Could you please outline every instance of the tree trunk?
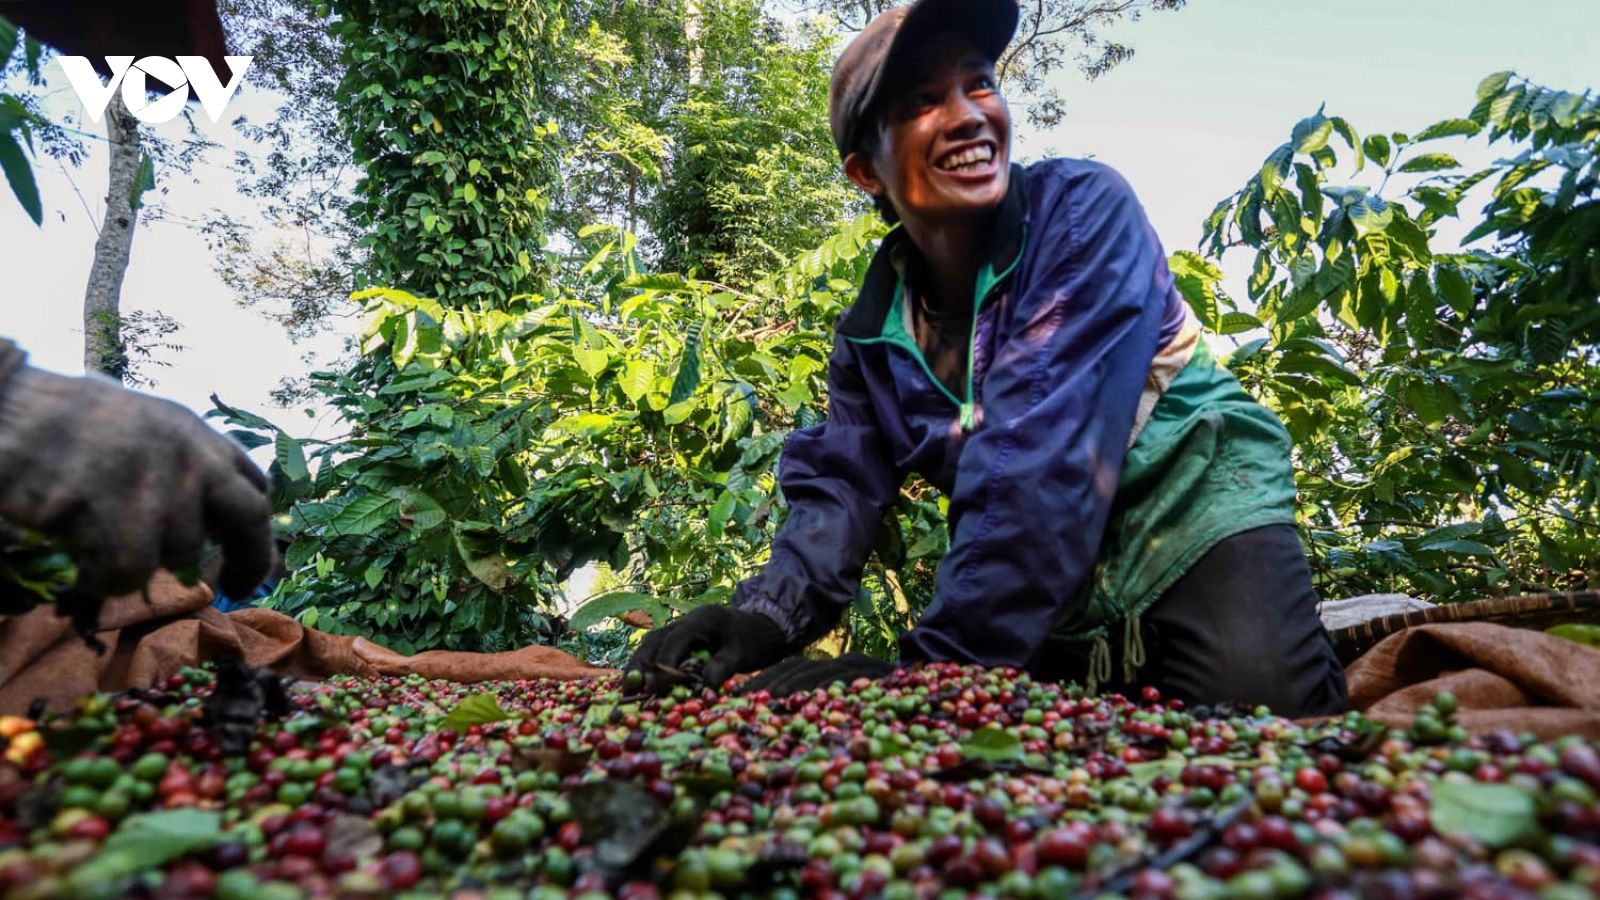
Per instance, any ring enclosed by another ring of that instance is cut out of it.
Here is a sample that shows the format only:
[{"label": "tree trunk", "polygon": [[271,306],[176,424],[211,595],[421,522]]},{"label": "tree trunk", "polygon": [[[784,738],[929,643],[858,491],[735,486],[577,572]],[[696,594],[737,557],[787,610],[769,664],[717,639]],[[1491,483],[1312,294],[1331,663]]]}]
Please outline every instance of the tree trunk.
[{"label": "tree trunk", "polygon": [[700,43],[700,36],[702,13],[700,0],[687,0],[685,14],[685,32],[689,47],[689,85],[696,86],[700,83],[703,57],[703,49]]},{"label": "tree trunk", "polygon": [[132,198],[141,158],[138,122],[125,105],[119,91],[113,95],[106,114],[110,156],[109,182],[105,214],[97,241],[84,301],[85,367],[86,372],[101,372],[121,380],[127,372],[127,361],[120,335],[120,291],[129,262],[137,214]]},{"label": "tree trunk", "polygon": [[628,210],[628,233],[637,235],[637,194],[639,175],[638,171],[630,167],[628,175],[629,179]]}]

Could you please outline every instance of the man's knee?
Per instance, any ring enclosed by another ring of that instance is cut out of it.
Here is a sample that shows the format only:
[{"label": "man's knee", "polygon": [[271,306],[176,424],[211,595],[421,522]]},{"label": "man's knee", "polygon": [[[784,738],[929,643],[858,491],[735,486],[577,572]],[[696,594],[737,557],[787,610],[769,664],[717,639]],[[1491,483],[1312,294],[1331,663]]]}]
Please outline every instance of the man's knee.
[{"label": "man's knee", "polygon": [[1343,669],[1317,615],[1317,600],[1296,530],[1284,524],[1246,532],[1222,542],[1195,565],[1151,611],[1148,618],[1162,652],[1168,691],[1196,702],[1267,705],[1277,714],[1294,717],[1337,714],[1345,709],[1347,694]]},{"label": "man's knee", "polygon": [[1251,706],[1265,705],[1276,715],[1294,718],[1340,714],[1346,709],[1347,688],[1343,668],[1331,652],[1307,657],[1299,654],[1275,652],[1269,647],[1236,647],[1214,666],[1196,667],[1172,673],[1174,683],[1162,686],[1167,693],[1200,703],[1226,703]]}]

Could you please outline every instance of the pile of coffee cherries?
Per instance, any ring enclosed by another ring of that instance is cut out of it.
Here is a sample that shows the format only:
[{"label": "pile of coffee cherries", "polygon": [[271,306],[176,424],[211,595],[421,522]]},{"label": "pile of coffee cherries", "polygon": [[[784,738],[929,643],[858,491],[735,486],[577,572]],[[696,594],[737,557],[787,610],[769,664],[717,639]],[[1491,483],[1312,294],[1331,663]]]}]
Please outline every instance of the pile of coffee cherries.
[{"label": "pile of coffee cherries", "polygon": [[221,735],[206,713],[214,676],[188,669],[155,689],[85,699],[69,716],[0,719],[0,895],[9,900],[134,897],[234,900],[429,897],[497,900],[787,898],[1121,897],[1184,900],[1323,898],[1588,898],[1600,895],[1600,755],[1576,738],[1544,743],[1511,732],[1469,737],[1454,721],[1455,699],[1442,694],[1410,730],[1390,730],[1356,716],[1297,725],[1259,710],[1188,708],[1149,692],[1133,699],[1034,681],[1020,672],[934,665],[782,699],[678,687],[667,698],[632,697],[623,679],[452,684],[413,677],[330,681],[291,690],[288,712]]}]

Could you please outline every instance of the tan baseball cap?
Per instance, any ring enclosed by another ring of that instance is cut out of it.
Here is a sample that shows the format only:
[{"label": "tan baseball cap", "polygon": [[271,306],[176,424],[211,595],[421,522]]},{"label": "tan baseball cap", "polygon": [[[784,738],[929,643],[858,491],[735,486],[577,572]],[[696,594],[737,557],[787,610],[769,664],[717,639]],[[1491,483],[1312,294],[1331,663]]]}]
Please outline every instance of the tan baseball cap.
[{"label": "tan baseball cap", "polygon": [[830,128],[842,160],[856,147],[862,120],[878,99],[891,73],[903,64],[906,53],[936,35],[955,30],[969,37],[992,60],[998,60],[1014,35],[1020,15],[1016,0],[922,0],[886,11],[874,18],[847,46],[835,64],[830,85]]}]

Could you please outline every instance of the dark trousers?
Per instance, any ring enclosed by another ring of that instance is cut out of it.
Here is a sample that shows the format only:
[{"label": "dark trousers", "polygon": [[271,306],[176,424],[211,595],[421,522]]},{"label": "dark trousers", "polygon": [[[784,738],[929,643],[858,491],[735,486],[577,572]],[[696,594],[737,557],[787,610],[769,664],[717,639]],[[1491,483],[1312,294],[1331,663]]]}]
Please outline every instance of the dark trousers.
[{"label": "dark trousers", "polygon": [[[1203,557],[1140,618],[1146,658],[1134,684],[1123,683],[1122,636],[1119,626],[1112,627],[1113,690],[1124,691],[1146,685],[1156,686],[1166,699],[1180,698],[1191,704],[1264,704],[1281,716],[1298,717],[1338,714],[1345,710],[1347,690],[1343,668],[1320,620],[1307,559],[1295,528],[1285,524],[1256,529],[1225,539]],[[1090,644],[1051,641],[1031,668],[1037,677],[1060,681],[1086,681]]]}]

